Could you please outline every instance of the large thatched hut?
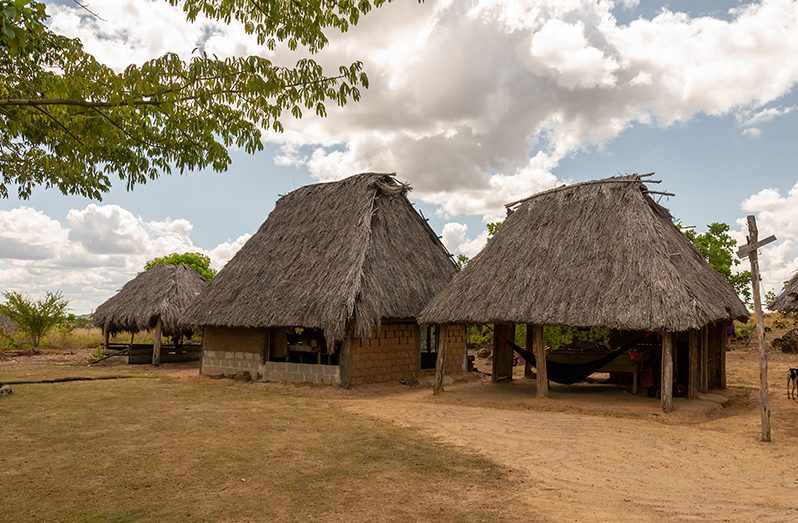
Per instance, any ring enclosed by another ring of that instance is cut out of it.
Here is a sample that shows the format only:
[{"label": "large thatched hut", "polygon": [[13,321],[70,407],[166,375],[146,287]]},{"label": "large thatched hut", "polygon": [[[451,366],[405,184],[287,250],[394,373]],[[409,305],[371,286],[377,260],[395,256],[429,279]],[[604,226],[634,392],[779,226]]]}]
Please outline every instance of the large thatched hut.
[{"label": "large thatched hut", "polygon": [[433,358],[438,346],[449,344],[451,370],[460,369],[465,358],[465,328],[421,329],[415,318],[434,295],[445,287],[457,270],[454,262],[424,218],[413,208],[406,195],[410,188],[390,175],[366,173],[335,182],[304,186],[279,199],[273,211],[255,234],[228,263],[186,314],[184,321],[203,327],[203,374],[247,375],[269,381],[307,382],[348,385],[412,378]]},{"label": "large thatched hut", "polygon": [[161,335],[177,337],[190,333],[191,329],[181,323],[181,318],[189,306],[206,287],[208,283],[193,269],[186,265],[160,264],[140,274],[124,285],[118,293],[99,306],[92,316],[93,324],[103,329],[106,350],[109,346],[109,337],[120,332],[129,332],[133,334],[147,330],[153,331],[152,363],[158,365],[161,360]]},{"label": "large thatched hut", "polygon": [[791,312],[798,312],[798,273],[796,273],[785,285],[781,292],[771,304],[769,304],[769,309],[786,313]]},{"label": "large thatched hut", "polygon": [[[711,387],[725,387],[725,355],[726,329],[730,320],[748,318],[747,310],[727,281],[709,265],[673,223],[670,213],[653,200],[642,176],[632,175],[559,187],[508,205],[508,215],[500,230],[483,249],[426,308],[419,319],[425,323],[444,325],[478,323],[495,323],[494,380],[512,377],[512,351],[503,340],[511,338],[515,324],[527,324],[527,346],[543,347],[543,325],[610,329],[610,346],[618,347],[642,338],[648,347],[633,353],[638,362],[649,357],[661,377],[662,398],[669,411],[672,376],[687,387],[690,397]],[[552,352],[538,363],[538,395],[548,395],[545,359],[555,358]],[[640,365],[631,363],[636,378]]]}]

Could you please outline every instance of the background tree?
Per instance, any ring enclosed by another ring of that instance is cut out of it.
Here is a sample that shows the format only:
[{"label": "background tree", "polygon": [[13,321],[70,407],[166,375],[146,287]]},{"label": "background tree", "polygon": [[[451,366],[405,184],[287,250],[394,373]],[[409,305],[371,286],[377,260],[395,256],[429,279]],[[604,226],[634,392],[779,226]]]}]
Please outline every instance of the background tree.
[{"label": "background tree", "polygon": [[[81,42],[55,33],[46,26],[45,4],[35,0],[0,0],[0,135],[0,197],[6,197],[14,187],[21,198],[28,198],[34,186],[55,187],[65,194],[77,194],[98,199],[110,189],[113,176],[125,181],[128,189],[176,169],[181,172],[209,167],[222,172],[230,163],[227,147],[237,146],[251,153],[263,148],[261,129],[281,131],[284,111],[299,119],[305,109],[325,117],[327,102],[341,106],[360,99],[360,89],[369,87],[361,62],[340,66],[332,76],[311,58],[300,58],[293,67],[280,67],[260,55],[219,59],[200,50],[187,62],[172,53],[117,72],[104,65],[84,50]],[[164,0],[182,8],[191,22],[201,15],[228,23],[233,19],[240,21],[247,32],[270,50],[282,44],[295,51],[300,45],[313,55],[328,43],[326,30],[348,31],[366,13],[390,0]]]},{"label": "background tree", "polygon": [[195,270],[200,276],[209,281],[215,277],[217,271],[210,266],[211,261],[209,257],[201,253],[195,252],[188,252],[184,253],[173,253],[166,256],[155,258],[146,262],[144,269],[145,271],[161,264],[169,264],[176,265],[183,264],[188,266]]},{"label": "background tree", "polygon": [[48,292],[44,298],[35,301],[17,292],[8,291],[4,293],[5,303],[0,304],[0,313],[4,314],[10,318],[21,330],[29,335],[34,349],[39,347],[42,339],[52,328],[64,321],[69,301],[62,296],[61,292],[52,293]]},{"label": "background tree", "polygon": [[705,233],[698,233],[693,229],[683,229],[682,231],[687,238],[691,240],[701,255],[708,261],[711,266],[726,278],[738,294],[743,297],[746,302],[750,302],[751,298],[750,281],[750,271],[733,272],[733,268],[740,264],[740,260],[736,256],[737,242],[727,233],[730,229],[729,225],[724,223],[711,223]]}]

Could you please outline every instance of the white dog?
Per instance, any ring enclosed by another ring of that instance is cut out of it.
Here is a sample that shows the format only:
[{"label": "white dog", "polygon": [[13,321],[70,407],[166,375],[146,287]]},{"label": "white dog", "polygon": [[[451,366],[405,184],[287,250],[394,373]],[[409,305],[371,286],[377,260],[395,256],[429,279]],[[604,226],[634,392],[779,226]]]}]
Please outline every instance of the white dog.
[{"label": "white dog", "polygon": [[9,396],[13,394],[12,388],[8,385],[6,385],[0,384],[0,397],[5,396]]}]

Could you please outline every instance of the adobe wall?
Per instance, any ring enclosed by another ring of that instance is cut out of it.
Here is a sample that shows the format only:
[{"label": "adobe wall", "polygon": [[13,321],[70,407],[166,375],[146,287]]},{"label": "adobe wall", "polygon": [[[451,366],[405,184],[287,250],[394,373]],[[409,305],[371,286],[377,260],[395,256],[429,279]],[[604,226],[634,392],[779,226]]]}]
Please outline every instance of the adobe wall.
[{"label": "adobe wall", "polygon": [[466,325],[442,325],[440,328],[441,341],[446,343],[446,351],[445,374],[456,374],[464,371],[464,363],[467,350],[466,343]]},{"label": "adobe wall", "polygon": [[383,323],[379,329],[372,338],[353,338],[351,342],[350,355],[350,385],[354,385],[392,381],[398,381],[402,379],[416,377],[420,367],[420,333],[419,326],[414,323]]}]

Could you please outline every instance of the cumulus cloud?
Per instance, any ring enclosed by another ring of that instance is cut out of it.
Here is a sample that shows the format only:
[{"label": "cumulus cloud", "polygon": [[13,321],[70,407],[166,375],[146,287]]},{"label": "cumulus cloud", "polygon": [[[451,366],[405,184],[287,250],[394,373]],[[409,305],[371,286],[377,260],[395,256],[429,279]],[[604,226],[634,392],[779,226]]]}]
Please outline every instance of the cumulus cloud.
[{"label": "cumulus cloud", "polygon": [[[372,12],[347,34],[333,35],[330,46],[315,58],[331,72],[339,65],[362,59],[371,81],[361,101],[341,109],[331,107],[325,120],[310,114],[300,121],[287,121],[285,134],[267,134],[267,139],[280,145],[279,164],[306,168],[316,180],[334,180],[365,169],[395,172],[414,186],[416,197],[439,206],[439,215],[474,214],[488,218],[502,214],[502,202],[557,184],[556,169],[562,159],[581,149],[600,146],[635,123],[667,125],[688,120],[697,114],[738,114],[746,136],[759,136],[761,124],[793,109],[768,106],[788,92],[798,81],[798,61],[783,59],[798,54],[798,2],[791,0],[763,0],[732,8],[725,19],[662,10],[654,17],[620,24],[613,14],[614,8],[633,9],[639,1],[545,0],[431,0],[420,5],[414,2],[395,2]],[[181,11],[159,0],[96,0],[92,5],[108,22],[92,18],[73,6],[55,6],[51,9],[53,29],[81,38],[92,53],[117,67],[172,51],[186,57],[198,46],[223,56],[261,52],[281,63],[291,63],[297,57],[281,47],[272,53],[254,44],[236,24],[229,26],[200,18],[197,24],[187,24]]]},{"label": "cumulus cloud", "polygon": [[[780,291],[785,281],[798,271],[798,182],[784,195],[776,188],[766,188],[745,199],[740,208],[748,214],[756,215],[760,238],[774,234],[779,238],[777,242],[763,248],[759,259],[764,291],[771,290]],[[735,239],[740,243],[745,243],[747,228],[746,218],[742,217],[737,220],[738,229],[734,233]]]},{"label": "cumulus cloud", "polygon": [[174,252],[196,251],[208,254],[215,268],[222,268],[251,235],[243,235],[230,242],[224,242],[209,250],[196,246],[191,239],[192,224],[184,219],[165,219],[161,221],[147,221],[119,206],[91,204],[81,210],[71,209],[62,223],[39,211],[24,206],[0,213],[0,290],[15,290],[35,295],[59,289],[72,301],[71,306],[78,313],[89,312],[119,289],[127,281],[141,271],[147,260]]}]

